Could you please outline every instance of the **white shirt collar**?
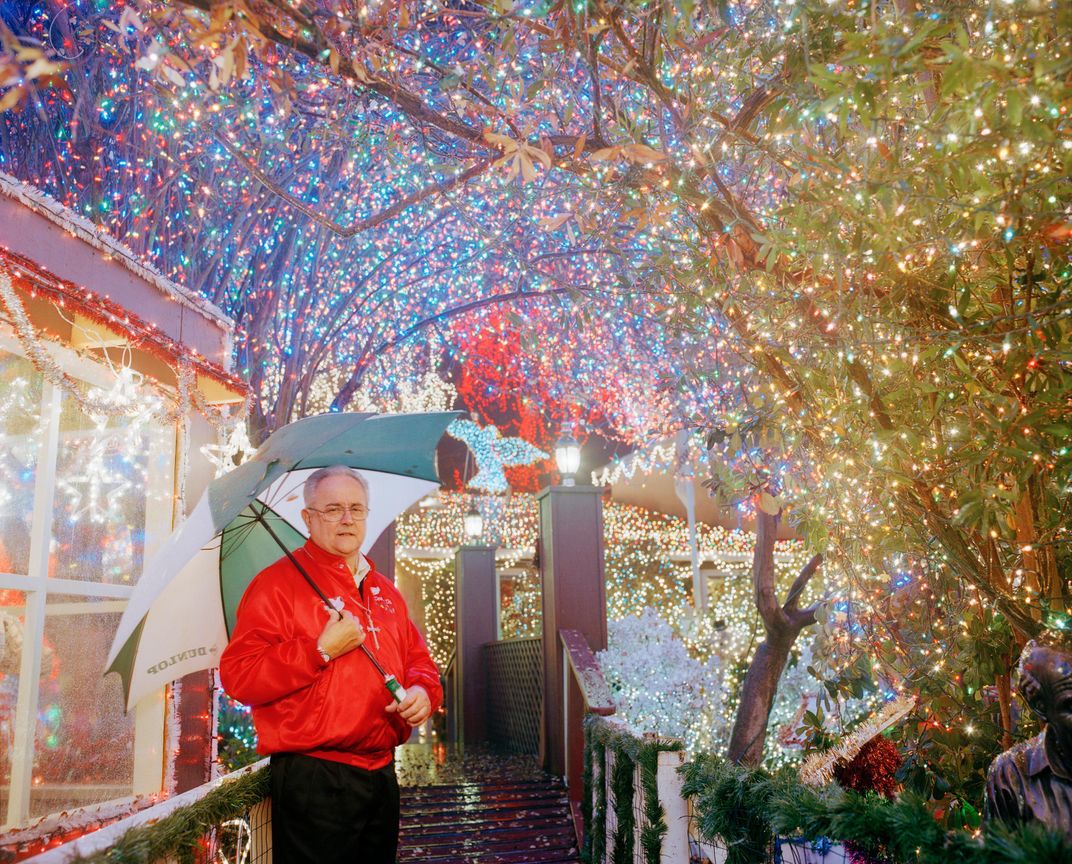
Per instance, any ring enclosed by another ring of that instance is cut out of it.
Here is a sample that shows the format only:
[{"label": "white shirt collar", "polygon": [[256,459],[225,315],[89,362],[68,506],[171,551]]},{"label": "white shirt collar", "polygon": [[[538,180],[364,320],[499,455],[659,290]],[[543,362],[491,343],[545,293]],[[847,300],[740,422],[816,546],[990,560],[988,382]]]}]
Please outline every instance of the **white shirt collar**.
[{"label": "white shirt collar", "polygon": [[365,577],[372,569],[370,564],[363,554],[359,553],[356,572],[354,576],[355,583],[359,586],[361,585]]}]

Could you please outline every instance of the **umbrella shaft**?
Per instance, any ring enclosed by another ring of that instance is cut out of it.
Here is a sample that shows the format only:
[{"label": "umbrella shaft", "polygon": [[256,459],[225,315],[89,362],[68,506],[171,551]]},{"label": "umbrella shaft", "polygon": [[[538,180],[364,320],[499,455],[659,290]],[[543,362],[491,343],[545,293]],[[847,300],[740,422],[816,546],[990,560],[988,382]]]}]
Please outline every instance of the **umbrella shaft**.
[{"label": "umbrella shaft", "polygon": [[[256,516],[265,529],[283,550],[290,561],[324,602],[328,609],[334,608],[328,598],[297,559],[292,552],[278,536],[264,517],[266,507]],[[387,674],[381,665],[365,644],[361,644],[361,648],[380,674],[386,678]]]},{"label": "umbrella shaft", "polygon": [[367,647],[363,643],[360,647],[373,664],[379,673],[385,677],[388,675],[375,657]]}]

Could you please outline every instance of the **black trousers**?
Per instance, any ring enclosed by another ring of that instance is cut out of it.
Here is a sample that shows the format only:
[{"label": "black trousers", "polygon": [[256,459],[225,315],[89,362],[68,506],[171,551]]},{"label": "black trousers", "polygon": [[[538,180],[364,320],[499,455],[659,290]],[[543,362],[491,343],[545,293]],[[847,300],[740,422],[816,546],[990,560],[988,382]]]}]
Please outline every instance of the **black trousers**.
[{"label": "black trousers", "polygon": [[399,829],[399,791],[393,764],[373,772],[340,763],[298,754],[275,754],[271,757],[272,835],[274,864],[395,864]]}]

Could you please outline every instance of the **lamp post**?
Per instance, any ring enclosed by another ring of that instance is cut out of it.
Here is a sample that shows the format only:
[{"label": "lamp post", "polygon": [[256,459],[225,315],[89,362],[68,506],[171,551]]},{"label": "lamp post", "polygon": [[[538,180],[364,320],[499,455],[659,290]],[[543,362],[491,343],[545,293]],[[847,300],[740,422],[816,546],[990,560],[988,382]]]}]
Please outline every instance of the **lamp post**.
[{"label": "lamp post", "polygon": [[576,474],[580,466],[580,445],[570,432],[566,432],[556,444],[555,453],[555,460],[562,479],[562,486],[574,486]]}]

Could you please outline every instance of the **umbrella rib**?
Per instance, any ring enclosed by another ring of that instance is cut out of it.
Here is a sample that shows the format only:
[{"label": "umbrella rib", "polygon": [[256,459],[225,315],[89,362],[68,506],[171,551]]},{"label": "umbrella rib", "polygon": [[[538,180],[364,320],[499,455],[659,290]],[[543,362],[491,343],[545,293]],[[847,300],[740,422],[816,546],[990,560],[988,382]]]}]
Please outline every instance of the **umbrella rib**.
[{"label": "umbrella rib", "polygon": [[[272,496],[265,498],[257,498],[270,506],[275,504],[281,500],[285,500],[295,492],[300,486],[304,486],[304,481],[297,481],[293,486],[288,489],[284,489],[284,483],[280,482],[272,485],[278,485],[278,489]],[[293,475],[293,471],[302,469],[294,468],[284,476],[288,478]]]},{"label": "umbrella rib", "polygon": [[[245,524],[233,529],[228,527],[225,535],[221,535],[220,542],[221,560],[226,557],[230,550],[234,550],[235,546],[244,543],[253,532],[260,519],[256,517],[246,517],[248,521]],[[232,525],[243,517],[236,517]]]}]

